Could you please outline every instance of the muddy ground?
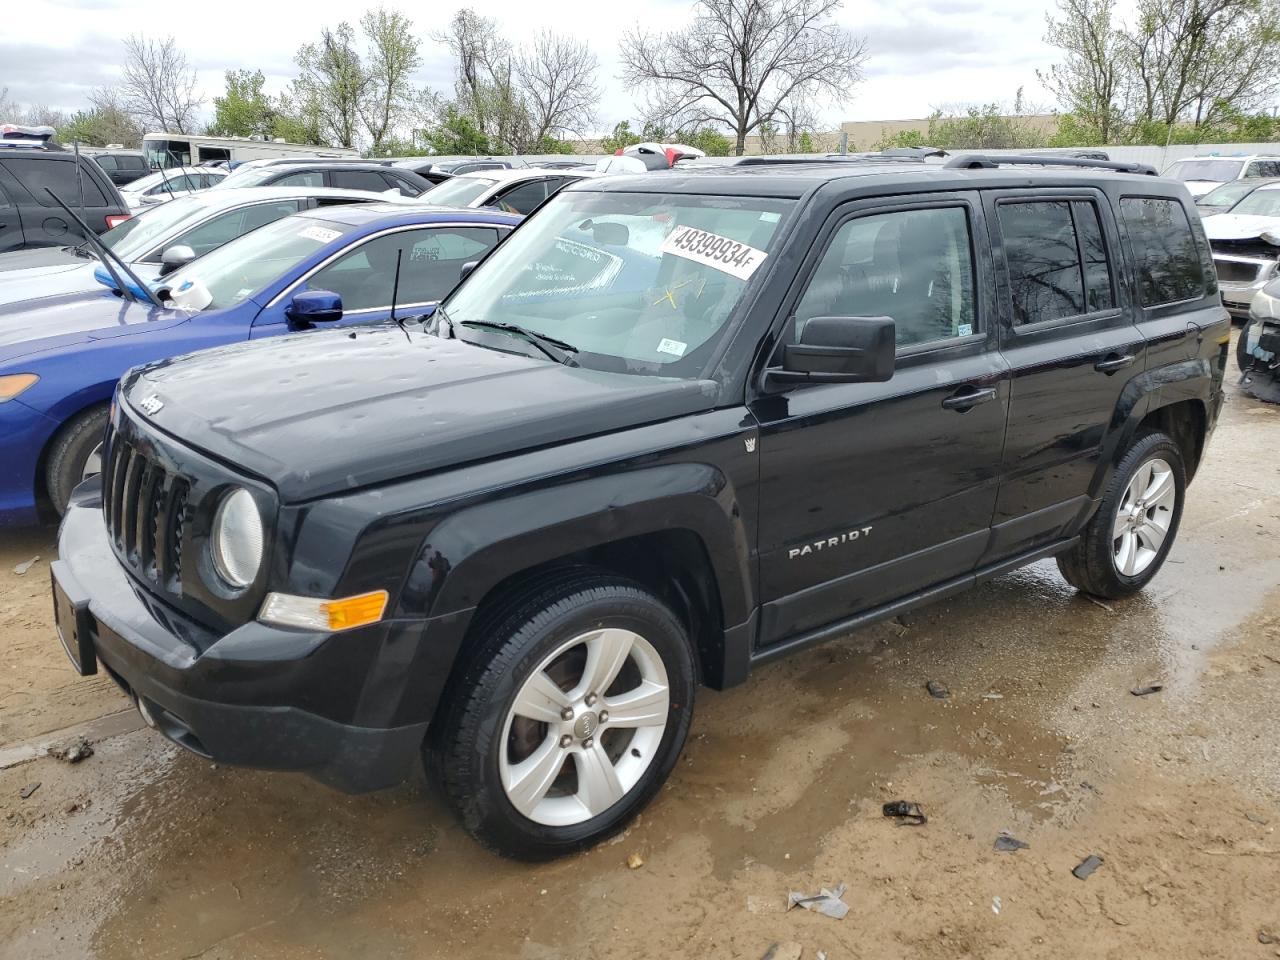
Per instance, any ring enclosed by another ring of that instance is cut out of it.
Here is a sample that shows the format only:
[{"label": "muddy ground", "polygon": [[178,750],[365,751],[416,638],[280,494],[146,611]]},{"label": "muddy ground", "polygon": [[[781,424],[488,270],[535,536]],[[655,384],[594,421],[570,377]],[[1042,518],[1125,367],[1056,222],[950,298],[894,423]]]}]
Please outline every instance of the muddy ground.
[{"label": "muddy ground", "polygon": [[[298,776],[228,769],[186,754],[141,726],[122,695],[104,679],[76,680],[53,636],[48,595],[51,531],[4,532],[0,544],[0,958],[436,958],[761,957],[774,942],[795,942],[808,958],[991,958],[1280,957],[1280,411],[1233,393],[1190,496],[1180,535],[1165,569],[1143,596],[1102,606],[1067,589],[1051,562],[1037,564],[957,598],[757,671],[745,687],[700,696],[687,752],[664,791],[625,836],[583,855],[541,867],[501,861],[471,843],[424,782],[354,799]],[[850,912],[840,921],[785,907],[787,892],[845,883]],[[32,753],[81,731],[97,740],[95,756],[75,766]],[[917,800],[930,817],[925,826],[900,826],[880,815],[883,801]],[[1002,830],[1030,844],[1014,854],[992,849]],[[1105,861],[1086,881],[1070,872],[1089,853]],[[931,678],[950,687],[950,699],[932,699],[923,688]],[[1163,692],[1136,698],[1131,686],[1163,682]],[[19,577],[13,567],[37,554],[41,560]]]}]

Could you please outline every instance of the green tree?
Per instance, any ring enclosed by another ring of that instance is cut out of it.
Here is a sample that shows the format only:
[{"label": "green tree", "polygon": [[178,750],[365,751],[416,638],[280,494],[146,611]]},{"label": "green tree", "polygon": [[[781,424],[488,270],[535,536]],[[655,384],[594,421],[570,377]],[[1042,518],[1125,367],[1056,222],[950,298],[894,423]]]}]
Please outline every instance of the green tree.
[{"label": "green tree", "polygon": [[412,75],[421,62],[418,39],[413,35],[411,21],[401,13],[380,8],[366,12],[361,20],[361,28],[367,43],[368,51],[363,64],[363,88],[359,103],[359,113],[373,151],[380,152],[384,140],[390,136],[397,124],[408,116],[417,94],[412,85]]},{"label": "green tree", "polygon": [[453,104],[445,107],[441,121],[426,133],[425,141],[432,154],[447,155],[486,155],[492,152],[488,137],[477,127],[470,117],[458,110]]},{"label": "green tree", "polygon": [[685,140],[687,144],[703,151],[706,155],[720,157],[729,155],[733,145],[727,136],[709,127],[705,127],[691,133]]},{"label": "green tree", "polygon": [[268,136],[275,135],[276,112],[270,99],[264,92],[265,77],[262,71],[228,70],[225,74],[226,89],[223,96],[214,98],[214,119],[208,130],[210,135],[247,137],[255,135]]},{"label": "green tree", "polygon": [[797,140],[797,152],[803,154],[813,153],[817,152],[813,137],[809,131],[802,131]]},{"label": "green tree", "polygon": [[642,142],[643,138],[631,130],[629,121],[624,120],[616,124],[611,134],[601,139],[601,148],[604,153],[611,154],[628,146]]},{"label": "green tree", "polygon": [[882,131],[882,138],[872,144],[871,149],[875,151],[897,148],[910,148],[928,146],[925,134],[916,130],[902,130],[890,136]]}]

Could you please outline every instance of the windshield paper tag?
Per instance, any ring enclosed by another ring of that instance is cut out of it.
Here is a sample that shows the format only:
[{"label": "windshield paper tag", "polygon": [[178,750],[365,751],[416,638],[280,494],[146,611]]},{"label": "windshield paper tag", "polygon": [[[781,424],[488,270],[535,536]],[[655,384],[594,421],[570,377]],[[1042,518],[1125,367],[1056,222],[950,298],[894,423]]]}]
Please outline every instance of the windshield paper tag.
[{"label": "windshield paper tag", "polygon": [[657,352],[668,354],[678,357],[682,357],[688,348],[686,343],[667,338],[663,338],[656,348]]},{"label": "windshield paper tag", "polygon": [[299,232],[299,236],[308,239],[314,240],[322,244],[326,244],[331,242],[341,236],[340,230],[338,231],[318,226],[312,226],[304,229]]},{"label": "windshield paper tag", "polygon": [[682,226],[675,229],[662,243],[660,251],[711,267],[745,281],[750,278],[767,257],[765,252],[734,240],[690,226]]}]

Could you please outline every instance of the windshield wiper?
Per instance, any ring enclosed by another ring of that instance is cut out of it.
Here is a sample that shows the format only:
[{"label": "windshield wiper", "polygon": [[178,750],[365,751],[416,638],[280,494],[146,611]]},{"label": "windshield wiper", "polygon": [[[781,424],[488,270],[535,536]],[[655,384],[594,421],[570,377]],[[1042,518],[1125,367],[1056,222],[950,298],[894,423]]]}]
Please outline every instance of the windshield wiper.
[{"label": "windshield wiper", "polygon": [[[493,329],[516,334],[525,338],[544,353],[548,358],[569,366],[579,366],[572,354],[578,352],[578,348],[566,342],[512,323],[480,320],[463,320],[458,323],[462,326],[472,326],[487,329]],[[451,328],[453,322],[448,320]]]}]

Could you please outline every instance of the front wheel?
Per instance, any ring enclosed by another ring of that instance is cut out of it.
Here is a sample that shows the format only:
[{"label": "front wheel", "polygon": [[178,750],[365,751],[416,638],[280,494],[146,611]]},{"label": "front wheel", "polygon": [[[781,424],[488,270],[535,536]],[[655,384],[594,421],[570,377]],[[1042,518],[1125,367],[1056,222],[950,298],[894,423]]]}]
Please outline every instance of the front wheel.
[{"label": "front wheel", "polygon": [[50,448],[46,470],[46,486],[50,500],[59,515],[65,512],[72,492],[77,485],[101,472],[104,437],[108,415],[108,408],[103,406],[86,411],[69,421],[56,436]]},{"label": "front wheel", "polygon": [[636,584],[603,575],[568,573],[521,598],[483,624],[479,644],[445,702],[435,728],[431,760],[450,802],[474,837],[497,852],[520,859],[542,860],[586,847],[619,830],[661,787],[682,749],[691,720],[695,678],[693,659],[684,626],[665,604]]},{"label": "front wheel", "polygon": [[1115,600],[1131,595],[1146,585],[1160,569],[1174,541],[1182,512],[1186,485],[1183,459],[1178,445],[1163,432],[1151,432],[1139,437],[1118,465],[1100,506],[1076,545],[1058,557],[1059,570],[1071,585],[1086,593]]}]

